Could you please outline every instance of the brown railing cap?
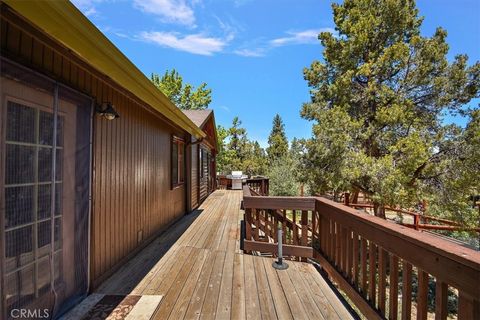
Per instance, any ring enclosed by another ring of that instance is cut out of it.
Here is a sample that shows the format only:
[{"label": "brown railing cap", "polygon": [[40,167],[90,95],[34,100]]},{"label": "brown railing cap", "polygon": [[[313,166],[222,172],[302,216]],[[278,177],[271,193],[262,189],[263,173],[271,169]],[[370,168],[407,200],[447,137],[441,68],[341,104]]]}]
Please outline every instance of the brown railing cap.
[{"label": "brown railing cap", "polygon": [[[379,228],[386,232],[404,239],[423,247],[434,251],[439,254],[461,263],[469,266],[480,271],[480,252],[474,250],[448,241],[437,237],[428,233],[418,231],[386,220],[369,214],[362,213],[354,209],[327,199],[320,197],[316,197],[316,200],[323,204],[328,206],[344,214],[351,214],[353,219],[354,218],[374,227]],[[364,236],[368,238],[368,234]]]}]

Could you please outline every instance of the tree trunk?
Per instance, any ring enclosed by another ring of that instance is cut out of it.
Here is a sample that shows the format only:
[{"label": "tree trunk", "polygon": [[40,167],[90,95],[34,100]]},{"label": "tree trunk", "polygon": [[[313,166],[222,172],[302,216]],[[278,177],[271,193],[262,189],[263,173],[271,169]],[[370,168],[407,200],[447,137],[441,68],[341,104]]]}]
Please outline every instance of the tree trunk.
[{"label": "tree trunk", "polygon": [[357,190],[356,189],[353,193],[353,197],[351,197],[351,203],[356,203],[354,204],[358,203],[358,201],[359,191]]},{"label": "tree trunk", "polygon": [[381,218],[386,219],[385,211],[385,207],[382,205],[374,202],[374,215]]}]

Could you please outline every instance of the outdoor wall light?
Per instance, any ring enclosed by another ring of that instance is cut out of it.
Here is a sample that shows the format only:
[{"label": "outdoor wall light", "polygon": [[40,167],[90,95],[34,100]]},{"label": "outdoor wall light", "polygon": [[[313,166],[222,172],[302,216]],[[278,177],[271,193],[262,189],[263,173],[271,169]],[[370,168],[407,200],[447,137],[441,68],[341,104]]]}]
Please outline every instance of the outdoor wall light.
[{"label": "outdoor wall light", "polygon": [[120,117],[119,116],[119,115],[112,104],[108,102],[104,102],[106,103],[102,103],[102,105],[98,106],[96,112],[103,117],[108,120],[113,120]]}]

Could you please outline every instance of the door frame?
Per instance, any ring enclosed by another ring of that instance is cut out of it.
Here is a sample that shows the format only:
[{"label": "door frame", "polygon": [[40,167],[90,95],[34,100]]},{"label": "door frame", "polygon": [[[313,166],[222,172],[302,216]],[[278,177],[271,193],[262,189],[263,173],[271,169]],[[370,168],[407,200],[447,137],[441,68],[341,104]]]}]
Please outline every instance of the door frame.
[{"label": "door frame", "polygon": [[[92,203],[93,177],[94,173],[93,156],[94,131],[95,101],[94,97],[90,96],[41,73],[25,66],[5,57],[0,56],[0,65],[9,65],[5,68],[13,68],[32,75],[38,79],[46,81],[59,89],[62,88],[90,102],[89,111],[89,135],[88,140],[89,144],[88,175],[88,194],[87,219],[88,223],[87,240],[87,286],[86,293],[90,293],[91,283],[91,245]],[[0,250],[0,318],[7,317],[7,312],[5,290],[6,286],[4,274],[6,270],[5,245],[5,212],[6,208],[5,195],[5,185],[6,145],[5,141],[6,137],[6,117],[2,116],[0,123],[0,191],[0,223],[0,237],[1,241]],[[11,100],[2,90],[0,93],[0,114],[4,114],[7,101]],[[3,73],[3,66],[0,75],[0,83],[2,78],[6,78],[17,79],[8,72]],[[18,97],[9,97],[19,101],[29,101]],[[29,86],[28,82],[20,80],[20,83]],[[77,213],[73,212],[74,216]]]}]

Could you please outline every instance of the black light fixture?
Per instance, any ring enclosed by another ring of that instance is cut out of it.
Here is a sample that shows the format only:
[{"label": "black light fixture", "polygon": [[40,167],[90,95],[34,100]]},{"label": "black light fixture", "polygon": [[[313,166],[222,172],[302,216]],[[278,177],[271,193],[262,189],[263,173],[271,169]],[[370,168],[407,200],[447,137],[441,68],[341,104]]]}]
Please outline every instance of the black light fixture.
[{"label": "black light fixture", "polygon": [[105,102],[98,106],[96,112],[103,117],[108,120],[113,120],[120,117],[119,116],[118,112],[115,109],[113,105],[109,102]]}]

